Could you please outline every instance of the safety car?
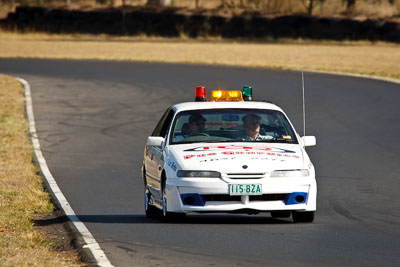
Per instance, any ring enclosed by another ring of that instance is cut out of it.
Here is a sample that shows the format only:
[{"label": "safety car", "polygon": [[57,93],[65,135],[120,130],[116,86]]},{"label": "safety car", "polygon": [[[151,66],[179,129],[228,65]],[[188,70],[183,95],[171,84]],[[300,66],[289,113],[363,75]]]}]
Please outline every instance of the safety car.
[{"label": "safety car", "polygon": [[205,87],[199,86],[196,90],[195,102],[179,103],[167,109],[146,142],[142,170],[144,189],[145,212],[148,217],[170,218],[191,213],[240,213],[255,214],[268,211],[273,217],[292,217],[294,222],[313,222],[316,209],[317,189],[314,167],[304,147],[317,145],[315,136],[300,136],[295,130],[284,111],[275,104],[261,101],[252,101],[252,87],[245,87],[241,90],[213,90],[207,102]]}]

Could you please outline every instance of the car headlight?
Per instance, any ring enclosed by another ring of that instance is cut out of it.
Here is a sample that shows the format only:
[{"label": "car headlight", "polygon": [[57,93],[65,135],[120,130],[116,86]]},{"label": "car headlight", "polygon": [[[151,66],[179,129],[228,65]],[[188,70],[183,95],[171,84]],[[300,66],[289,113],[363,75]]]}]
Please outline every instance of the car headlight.
[{"label": "car headlight", "polygon": [[201,171],[183,170],[178,170],[177,175],[179,177],[192,177],[211,178],[220,178],[221,176],[220,172],[212,171]]},{"label": "car headlight", "polygon": [[309,170],[305,169],[300,169],[298,170],[278,170],[271,172],[270,178],[271,177],[305,177],[309,176]]}]

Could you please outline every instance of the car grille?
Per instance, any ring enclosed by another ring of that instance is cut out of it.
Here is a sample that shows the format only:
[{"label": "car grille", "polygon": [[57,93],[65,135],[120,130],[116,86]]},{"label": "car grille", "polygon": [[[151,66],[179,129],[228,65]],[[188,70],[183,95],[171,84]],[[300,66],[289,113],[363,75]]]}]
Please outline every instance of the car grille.
[{"label": "car grille", "polygon": [[264,178],[265,174],[266,173],[227,173],[227,177],[231,179],[259,179]]},{"label": "car grille", "polygon": [[232,196],[224,194],[219,194],[221,195],[202,195],[204,202],[211,201],[241,201],[241,196]]},{"label": "car grille", "polygon": [[288,194],[266,194],[262,195],[257,195],[249,196],[249,201],[270,201],[285,200],[285,199]]},{"label": "car grille", "polygon": [[[231,196],[227,194],[219,194],[217,195],[201,195],[201,198],[202,196],[204,202],[213,201],[217,201],[215,202],[222,201],[220,202],[229,201],[241,201],[241,196]],[[249,201],[275,201],[280,200],[284,201],[288,194],[266,194],[262,195],[259,195],[249,196]]]}]

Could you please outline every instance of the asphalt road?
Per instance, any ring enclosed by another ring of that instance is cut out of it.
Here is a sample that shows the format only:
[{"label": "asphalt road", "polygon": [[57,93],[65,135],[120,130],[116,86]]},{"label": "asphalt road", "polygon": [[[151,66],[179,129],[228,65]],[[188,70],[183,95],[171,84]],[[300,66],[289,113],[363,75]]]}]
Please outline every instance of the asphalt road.
[{"label": "asphalt road", "polygon": [[307,133],[317,136],[317,146],[308,150],[317,172],[318,191],[318,209],[314,224],[293,224],[290,219],[279,220],[270,218],[269,214],[251,215],[191,215],[182,223],[166,223],[145,218],[143,207],[143,187],[140,172],[145,140],[166,108],[175,103],[194,99],[194,86],[240,88],[244,85],[251,85],[256,98],[270,100],[279,105],[287,112],[298,131],[302,133],[301,110],[301,73],[288,71],[189,65],[84,61],[0,59],[0,73],[11,74],[25,79],[31,84],[35,117],[41,145],[50,169],[73,208],[98,241],[112,263],[117,266],[205,266],[209,265],[228,266],[257,266],[261,265],[304,266],[400,266],[400,140],[400,115],[398,111],[400,96],[400,85],[365,79],[306,73]]}]

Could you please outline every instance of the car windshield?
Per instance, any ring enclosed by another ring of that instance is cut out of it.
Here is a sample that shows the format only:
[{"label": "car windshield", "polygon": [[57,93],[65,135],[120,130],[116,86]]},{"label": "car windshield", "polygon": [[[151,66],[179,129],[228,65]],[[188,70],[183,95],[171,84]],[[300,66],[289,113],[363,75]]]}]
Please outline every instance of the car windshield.
[{"label": "car windshield", "polygon": [[295,133],[285,116],[282,112],[274,110],[250,109],[214,109],[212,110],[202,110],[184,111],[177,114],[174,121],[170,138],[170,144],[176,144],[195,143],[204,142],[208,143],[217,142],[257,142],[298,143]]}]

